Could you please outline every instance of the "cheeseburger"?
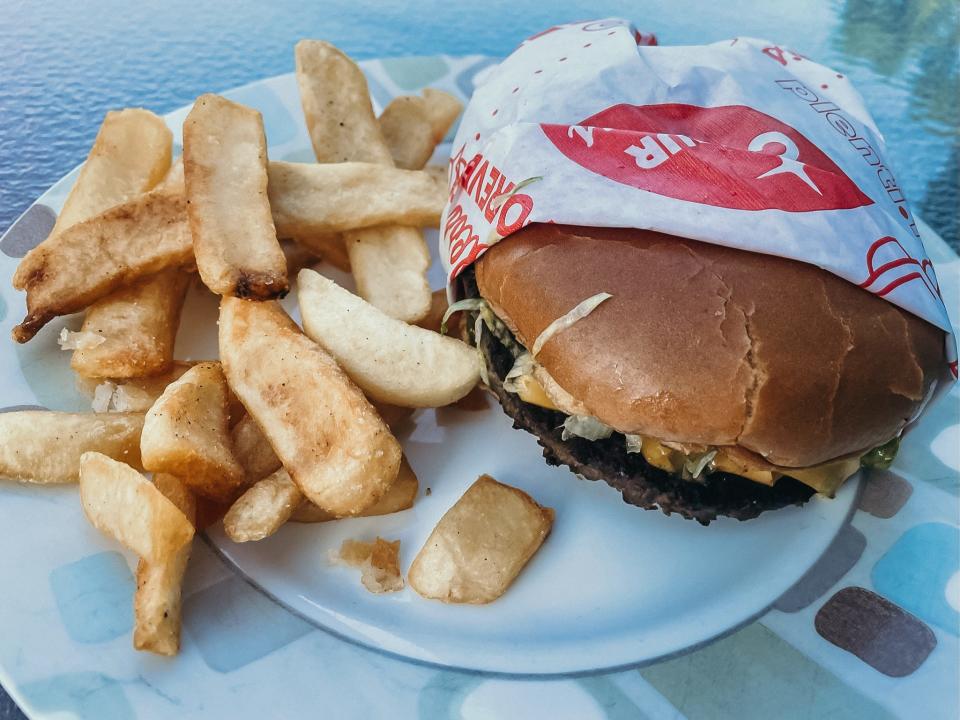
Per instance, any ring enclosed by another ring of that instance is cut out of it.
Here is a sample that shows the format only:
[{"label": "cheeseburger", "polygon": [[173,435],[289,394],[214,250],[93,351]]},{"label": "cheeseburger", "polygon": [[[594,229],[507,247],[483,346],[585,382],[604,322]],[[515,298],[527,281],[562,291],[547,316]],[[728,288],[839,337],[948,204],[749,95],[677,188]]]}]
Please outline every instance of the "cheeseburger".
[{"label": "cheeseburger", "polygon": [[481,353],[488,385],[516,426],[535,435],[549,464],[566,466],[583,479],[608,482],[630,504],[707,523],[721,515],[746,520],[768,510],[805,503],[815,492],[829,497],[863,466],[885,467],[895,455],[902,430],[920,413],[945,365],[945,331],[812,264],[641,230],[532,224],[495,244],[457,279],[460,302],[450,308],[468,312],[465,331]]}]

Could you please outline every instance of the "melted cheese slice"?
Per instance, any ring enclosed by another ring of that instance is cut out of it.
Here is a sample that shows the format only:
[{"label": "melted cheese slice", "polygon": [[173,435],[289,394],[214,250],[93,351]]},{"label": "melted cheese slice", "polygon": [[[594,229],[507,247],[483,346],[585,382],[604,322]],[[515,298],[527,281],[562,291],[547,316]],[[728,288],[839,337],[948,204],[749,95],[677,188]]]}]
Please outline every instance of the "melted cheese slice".
[{"label": "melted cheese slice", "polygon": [[[860,466],[860,456],[847,457],[806,468],[790,468],[774,466],[774,469],[753,467],[739,459],[735,459],[721,447],[717,452],[712,464],[715,470],[734,474],[764,485],[773,486],[781,476],[789,476],[810,487],[819,493],[832,497],[847,478],[856,473]],[[642,440],[641,453],[646,461],[655,467],[671,472],[681,472],[686,457],[682,452],[668,447],[656,439],[645,437]],[[517,394],[523,401],[552,410],[559,410],[549,397],[541,384],[530,373],[515,379]]]}]

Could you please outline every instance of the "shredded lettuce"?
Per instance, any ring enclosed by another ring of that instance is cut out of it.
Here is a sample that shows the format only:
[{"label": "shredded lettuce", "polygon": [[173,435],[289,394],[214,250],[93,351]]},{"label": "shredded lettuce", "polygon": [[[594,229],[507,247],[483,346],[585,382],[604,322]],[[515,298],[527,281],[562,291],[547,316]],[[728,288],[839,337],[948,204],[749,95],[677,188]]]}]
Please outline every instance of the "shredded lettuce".
[{"label": "shredded lettuce", "polygon": [[707,468],[717,455],[718,450],[711,450],[704,453],[692,454],[687,457],[684,462],[684,475],[689,474],[691,478],[698,479],[703,472]]},{"label": "shredded lettuce", "polygon": [[476,348],[479,358],[481,380],[485,385],[489,386],[489,377],[485,358],[481,346],[481,338],[483,326],[483,319],[482,314],[478,314],[475,321],[474,330]]},{"label": "shredded lettuce", "polygon": [[515,360],[514,364],[505,377],[503,384],[504,390],[513,393],[517,393],[521,390],[516,381],[518,378],[532,374],[535,364],[533,357],[527,352],[522,352]]},{"label": "shredded lettuce", "polygon": [[613,428],[603,423],[596,418],[591,416],[579,415],[571,415],[566,418],[563,424],[562,440],[566,441],[571,437],[578,437],[593,441],[607,438],[611,436],[613,432]]},{"label": "shredded lettuce", "polygon": [[489,202],[489,206],[495,211],[499,209],[507,200],[522,189],[535,182],[542,180],[543,176],[535,176],[523,180],[516,184],[510,192],[501,194],[493,198]]},{"label": "shredded lettuce", "polygon": [[883,445],[874,448],[862,456],[859,463],[864,467],[872,469],[880,469],[884,470],[890,467],[898,452],[900,443],[900,438],[896,437]]},{"label": "shredded lettuce", "polygon": [[603,292],[594,295],[582,301],[571,310],[548,325],[540,334],[534,343],[531,354],[536,357],[544,345],[556,334],[568,328],[578,321],[586,317],[603,302],[613,296],[609,293]]},{"label": "shredded lettuce", "polygon": [[448,331],[447,323],[450,318],[455,312],[481,310],[487,307],[486,301],[480,298],[471,298],[458,301],[449,306],[443,316],[440,329],[441,334],[446,335]]},{"label": "shredded lettuce", "polygon": [[643,437],[639,435],[632,435],[629,434],[625,435],[626,453],[641,453],[642,451]]}]

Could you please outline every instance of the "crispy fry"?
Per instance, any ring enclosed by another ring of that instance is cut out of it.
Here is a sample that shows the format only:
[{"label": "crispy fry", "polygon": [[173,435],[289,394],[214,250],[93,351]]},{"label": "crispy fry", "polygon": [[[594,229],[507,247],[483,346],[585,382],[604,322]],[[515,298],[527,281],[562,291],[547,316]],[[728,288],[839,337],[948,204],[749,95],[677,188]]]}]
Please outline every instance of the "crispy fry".
[{"label": "crispy fry", "polygon": [[[431,298],[431,306],[428,314],[415,323],[418,326],[440,334],[443,317],[448,307],[448,302],[445,288],[433,291]],[[456,337],[452,332],[451,336]]]},{"label": "crispy fry", "polygon": [[260,112],[209,93],[197,99],[183,126],[183,151],[188,213],[198,270],[203,282],[215,293],[263,300],[283,296],[288,288],[285,258],[278,242],[267,197],[267,147]]},{"label": "crispy fry", "polygon": [[371,399],[400,406],[423,407],[439,407],[456,401],[468,393],[480,378],[480,364],[475,350],[461,341],[394,319],[317,272],[305,268],[298,276],[298,298],[306,334],[325,348],[351,378]]},{"label": "crispy fry", "polygon": [[[347,253],[343,235],[339,233],[321,235],[304,235],[294,238],[295,242],[321,258],[343,272],[350,272],[349,257]],[[290,276],[295,275],[301,268],[290,269]]]},{"label": "crispy fry", "polygon": [[261,540],[275,533],[290,517],[304,499],[304,495],[290,477],[286,470],[280,469],[257,482],[235,501],[223,518],[225,532],[235,543]]},{"label": "crispy fry", "polygon": [[415,412],[415,408],[403,407],[371,400],[372,404],[385,423],[390,427],[392,432],[396,434],[397,428],[403,425]]},{"label": "crispy fry", "polygon": [[121,286],[169,267],[185,265],[193,261],[193,249],[185,211],[185,200],[181,189],[174,184],[150,191],[50,237],[28,253],[21,261],[13,277],[13,287],[27,292],[28,313],[23,322],[13,329],[12,336],[18,342],[26,342],[52,318],[81,310]]},{"label": "crispy fry", "polygon": [[[137,585],[134,599],[135,623],[133,640],[135,648],[167,656],[176,655],[179,651],[181,627],[181,588],[192,545],[188,542],[164,563],[154,564],[143,559],[139,560],[137,570]],[[158,490],[180,510],[191,524],[196,525],[197,506],[196,499],[184,483],[172,475],[157,473],[152,480]]]},{"label": "crispy fry", "polygon": [[149,377],[169,370],[173,362],[173,349],[182,306],[191,277],[179,268],[170,268],[155,275],[144,278],[97,301],[87,310],[81,331],[103,338],[103,342],[89,348],[74,350],[70,365],[77,373],[88,377],[120,379],[134,377]]},{"label": "crispy fry", "polygon": [[[413,506],[419,487],[418,479],[405,456],[403,456],[397,478],[385,494],[373,505],[361,512],[359,516],[366,517],[390,514],[408,509]],[[325,522],[338,518],[306,500],[297,508],[289,518],[294,521],[306,523]]]},{"label": "crispy fry", "polygon": [[63,205],[51,234],[54,235],[68,227],[89,219],[152,188],[163,178],[170,166],[172,149],[172,134],[160,117],[145,109],[133,108],[107,113],[77,180]]},{"label": "crispy fry", "polygon": [[88,378],[77,376],[76,381],[77,389],[85,395],[92,398],[92,409],[96,412],[114,411],[118,412],[133,411],[146,413],[167,386],[186,372],[195,363],[180,361],[174,361],[170,369],[165,372],[150,377],[129,379],[118,382],[96,378]]},{"label": "crispy fry", "polygon": [[400,223],[412,226],[437,226],[446,200],[446,187],[431,174],[421,171],[403,170],[366,163],[348,162],[333,164],[297,163],[274,161],[269,164],[269,198],[277,233],[282,237],[295,239],[329,235],[348,230],[371,227],[388,223]]},{"label": "crispy fry", "polygon": [[81,504],[91,524],[149,562],[155,564],[167,563],[184,545],[189,543],[194,534],[194,527],[184,513],[153,484],[138,472],[129,466],[96,452],[86,452],[81,456],[79,481]]},{"label": "crispy fry", "polygon": [[139,442],[144,420],[144,413],[69,413],[30,410],[0,413],[0,478],[38,484],[77,483],[82,453],[95,451],[137,467],[141,466]]},{"label": "crispy fry", "polygon": [[351,161],[391,164],[390,153],[383,140],[374,115],[366,79],[352,60],[328,42],[305,39],[295,45],[296,75],[306,123],[318,163],[336,163]]},{"label": "crispy fry", "polygon": [[418,170],[424,167],[462,109],[462,104],[453,96],[440,90],[426,89],[423,97],[413,96],[401,96],[394,98],[381,115],[378,121],[384,140],[397,167]]},{"label": "crispy fry", "polygon": [[504,593],[545,539],[551,528],[554,516],[553,510],[539,505],[528,495],[519,489],[500,483],[483,474],[443,516],[416,557],[408,573],[409,584],[422,596],[451,603],[489,603]]},{"label": "crispy fry", "polygon": [[377,501],[397,477],[401,453],[399,444],[359,390],[350,381],[328,354],[305,336],[277,303],[252,303],[225,297],[221,303],[219,330],[220,355],[228,383],[257,422],[294,481],[312,502],[338,515],[356,515]]},{"label": "crispy fry", "polygon": [[361,582],[369,592],[378,594],[399,591],[405,586],[399,566],[399,553],[400,541],[386,541],[378,536],[373,542],[367,542],[348,539],[343,542],[338,552],[330,554],[330,561],[337,564],[361,569]]},{"label": "crispy fry", "polygon": [[146,415],[141,441],[141,453],[145,468],[152,471],[170,473],[180,477],[196,493],[220,502],[228,502],[237,495],[243,484],[244,470],[234,456],[230,444],[227,386],[219,363],[202,363],[196,365],[167,387]]},{"label": "crispy fry", "polygon": [[[368,161],[392,167],[393,161],[373,113],[366,81],[359,67],[348,57],[329,43],[303,39],[296,47],[297,78],[306,120],[318,162],[335,163],[350,161]],[[429,311],[430,289],[426,278],[430,257],[421,233],[410,227],[390,225],[386,227],[348,232],[344,239],[359,294],[393,317],[409,322],[417,321]]]},{"label": "crispy fry", "polygon": [[231,434],[233,450],[235,456],[245,470],[245,486],[250,486],[277,470],[281,465],[268,440],[252,416],[246,413],[232,429]]}]

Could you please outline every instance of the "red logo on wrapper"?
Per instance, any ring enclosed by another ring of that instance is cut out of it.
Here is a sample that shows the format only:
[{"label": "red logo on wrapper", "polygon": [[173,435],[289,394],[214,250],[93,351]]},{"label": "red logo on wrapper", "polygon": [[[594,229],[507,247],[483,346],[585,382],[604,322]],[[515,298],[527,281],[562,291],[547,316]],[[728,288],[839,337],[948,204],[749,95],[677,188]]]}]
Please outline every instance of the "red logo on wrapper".
[{"label": "red logo on wrapper", "polygon": [[746,106],[702,107],[684,104],[638,105],[618,104],[596,114],[573,126],[541,124],[544,133],[565,156],[591,171],[622,184],[680,200],[740,210],[776,209],[792,212],[846,209],[869,205],[873,202],[830,158],[794,128],[770,116]]}]

